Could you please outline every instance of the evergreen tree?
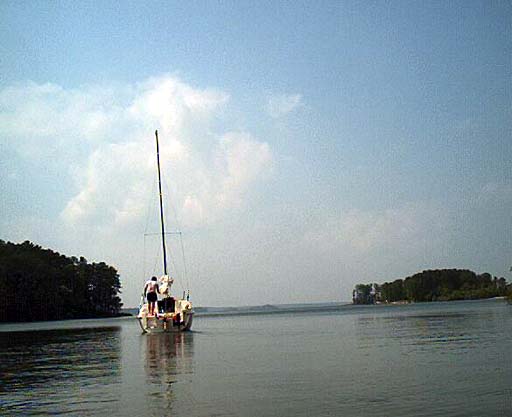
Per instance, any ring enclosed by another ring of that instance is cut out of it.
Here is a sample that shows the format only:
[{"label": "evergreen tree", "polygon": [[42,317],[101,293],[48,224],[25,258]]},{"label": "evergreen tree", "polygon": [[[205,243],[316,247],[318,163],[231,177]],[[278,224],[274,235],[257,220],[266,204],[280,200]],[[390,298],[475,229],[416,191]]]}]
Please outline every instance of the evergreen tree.
[{"label": "evergreen tree", "polygon": [[[380,297],[383,302],[409,301],[414,302],[437,301],[489,298],[508,295],[512,298],[512,288],[503,277],[493,277],[489,272],[478,275],[474,272],[469,270],[449,269],[427,270],[402,279],[398,279],[392,282],[386,282],[380,286]],[[359,298],[354,297],[354,304],[370,304],[369,298],[365,294],[372,285],[358,284],[353,295],[360,294]]]},{"label": "evergreen tree", "polygon": [[119,295],[121,287],[117,271],[103,262],[89,264],[85,258],[67,257],[49,249],[44,249],[28,241],[16,244],[0,240],[0,321],[16,321],[53,320],[73,318],[102,317],[117,315],[122,305]]}]

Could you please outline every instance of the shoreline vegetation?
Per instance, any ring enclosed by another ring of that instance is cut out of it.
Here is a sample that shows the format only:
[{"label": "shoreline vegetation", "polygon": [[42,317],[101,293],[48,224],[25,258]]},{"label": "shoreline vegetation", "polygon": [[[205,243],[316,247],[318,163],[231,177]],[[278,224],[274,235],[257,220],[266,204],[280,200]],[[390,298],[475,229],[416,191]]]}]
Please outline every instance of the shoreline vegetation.
[{"label": "shoreline vegetation", "polygon": [[23,322],[74,319],[119,317],[127,314],[121,312],[122,303],[119,297],[121,286],[117,270],[103,262],[90,263],[83,257],[69,257],[26,241],[18,244],[0,240],[0,322]]},{"label": "shoreline vegetation", "polygon": [[363,284],[357,284],[353,291],[353,304],[404,304],[420,302],[467,300],[498,298],[504,298],[512,302],[512,284],[507,283],[504,277],[497,278],[486,272],[481,274],[465,269],[438,269],[436,270],[426,270],[415,274],[409,277],[379,284],[375,283]]},{"label": "shoreline vegetation", "polygon": [[[29,241],[17,244],[0,240],[0,322],[22,322],[131,316],[129,307],[124,309],[120,298],[121,286],[117,270],[103,262],[90,263],[83,257],[68,257],[50,249],[45,249]],[[419,302],[504,298],[512,303],[512,285],[503,278],[492,277],[489,273],[477,274],[469,270],[443,269],[425,271],[406,278],[383,283],[357,284],[353,292],[353,305],[384,304],[398,305]],[[232,309],[236,312],[247,314],[264,311],[272,306],[254,306]],[[204,308],[204,315],[217,314],[216,308]],[[283,306],[272,309],[285,311],[293,310],[296,306]]]}]

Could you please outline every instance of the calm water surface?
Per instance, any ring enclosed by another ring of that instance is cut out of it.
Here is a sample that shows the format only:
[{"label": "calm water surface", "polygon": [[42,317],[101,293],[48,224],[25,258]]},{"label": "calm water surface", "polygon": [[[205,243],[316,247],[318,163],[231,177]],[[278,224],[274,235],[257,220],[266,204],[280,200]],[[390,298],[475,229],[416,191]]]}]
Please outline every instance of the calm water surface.
[{"label": "calm water surface", "polygon": [[0,416],[64,414],[84,416],[420,416],[512,416],[512,306],[494,301],[439,303],[404,306],[346,307],[326,312],[296,311],[292,313],[196,317],[193,332],[173,335],[142,335],[135,319],[131,318],[8,325],[0,325]]}]

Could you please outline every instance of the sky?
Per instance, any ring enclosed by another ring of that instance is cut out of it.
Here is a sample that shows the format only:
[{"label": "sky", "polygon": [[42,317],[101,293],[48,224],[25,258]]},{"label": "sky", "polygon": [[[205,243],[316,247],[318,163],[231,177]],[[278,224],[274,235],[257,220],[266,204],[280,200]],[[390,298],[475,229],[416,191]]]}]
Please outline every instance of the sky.
[{"label": "sky", "polygon": [[465,268],[510,279],[512,259],[512,5],[507,1],[317,1],[66,2],[3,0],[0,9],[0,239],[18,243],[27,240],[70,256],[83,256],[91,262],[104,261],[119,270],[125,307],[137,306],[143,283],[151,274],[162,274],[161,258],[154,130],[159,131],[167,238],[175,294],[187,289],[196,306],[223,306],[348,301],[355,283],[392,281],[426,269]]}]

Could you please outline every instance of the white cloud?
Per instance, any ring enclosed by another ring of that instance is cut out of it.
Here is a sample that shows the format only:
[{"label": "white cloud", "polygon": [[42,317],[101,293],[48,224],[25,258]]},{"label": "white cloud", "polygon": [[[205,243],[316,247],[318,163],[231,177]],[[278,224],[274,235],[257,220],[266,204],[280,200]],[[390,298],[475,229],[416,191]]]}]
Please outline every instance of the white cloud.
[{"label": "white cloud", "polygon": [[160,151],[163,169],[177,189],[184,190],[176,195],[174,203],[185,224],[195,225],[222,217],[224,210],[239,206],[251,185],[267,175],[272,159],[269,144],[257,140],[245,132],[211,133],[210,122],[229,99],[228,93],[211,89],[197,89],[172,76],[152,78],[134,86],[112,86],[108,88],[89,86],[79,89],[68,89],[52,84],[39,85],[32,82],[9,87],[0,92],[0,131],[5,142],[26,157],[52,157],[44,152],[49,147],[53,148],[53,155],[65,155],[71,149],[80,149],[75,158],[67,158],[67,170],[74,175],[77,190],[62,210],[62,217],[69,226],[124,228],[128,225],[142,222],[152,183],[155,177],[155,150],[153,131],[158,127],[160,134]]},{"label": "white cloud", "polygon": [[[260,294],[260,298],[272,303],[284,299],[295,302],[330,300],[348,300],[355,283],[363,282],[382,282],[405,276],[426,268],[453,267],[449,262],[451,247],[450,213],[443,207],[431,202],[422,202],[400,205],[392,209],[351,209],[340,213],[333,207],[320,207],[314,203],[294,206],[283,201],[282,206],[275,206],[256,221],[252,215],[238,231],[230,229],[223,230],[226,242],[221,245],[226,269],[236,271],[236,281],[246,293]],[[229,289],[234,295],[237,291]]]},{"label": "white cloud", "polygon": [[152,78],[140,84],[137,89],[137,95],[127,110],[132,118],[140,124],[149,128],[157,125],[168,134],[173,136],[178,135],[190,125],[207,122],[219,107],[228,101],[230,95],[226,93],[210,89],[203,90],[195,89],[174,77],[164,77]]},{"label": "white cloud", "polygon": [[[140,262],[132,259],[138,251],[136,241],[140,243],[149,210],[157,209],[155,142],[154,130],[158,128],[165,197],[171,197],[164,202],[167,214],[173,211],[179,223],[169,224],[168,230],[184,226],[188,228],[216,224],[231,219],[238,209],[247,208],[247,195],[271,173],[273,159],[270,145],[243,131],[234,131],[228,126],[221,127],[213,122],[229,103],[229,94],[218,90],[195,88],[172,76],[163,76],[150,79],[135,85],[89,86],[71,89],[52,84],[23,83],[0,90],[0,143],[29,163],[37,159],[39,166],[59,163],[59,175],[72,177],[75,186],[62,194],[69,197],[62,203],[60,215],[40,212],[41,222],[50,233],[42,241],[71,255],[78,254],[110,262],[119,267],[122,275],[133,273]],[[1,226],[9,228],[13,237],[42,239],[39,235],[12,224]],[[125,286],[125,295],[131,305],[139,290]],[[56,177],[51,184],[58,187],[60,179]],[[157,224],[156,212],[149,212]],[[37,224],[37,219],[32,217],[31,224]],[[21,216],[19,225],[25,224]]]},{"label": "white cloud", "polygon": [[151,179],[148,175],[149,161],[148,147],[139,142],[131,142],[126,144],[105,144],[100,147],[90,156],[86,166],[77,181],[83,183],[80,190],[67,204],[62,213],[63,218],[71,225],[102,225],[106,224],[123,226],[142,215],[144,210],[145,192]]},{"label": "white cloud", "polygon": [[506,203],[512,201],[512,182],[508,182],[504,180],[502,181],[489,182],[482,186],[480,191],[478,194],[478,200],[484,203],[488,201],[495,202],[499,202]]},{"label": "white cloud", "polygon": [[262,143],[255,141],[249,134],[231,132],[223,136],[217,148],[217,165],[225,174],[222,180],[222,187],[217,200],[221,207],[229,206],[232,204],[238,204],[241,196],[241,191],[247,189],[251,183],[259,178],[266,177],[271,166],[272,157],[268,143]]},{"label": "white cloud", "polygon": [[[158,224],[154,129],[159,130],[165,197],[165,209],[180,221],[166,229],[183,228],[194,235],[190,259],[200,259],[206,266],[201,267],[211,284],[202,293],[203,304],[235,303],[268,298],[269,303],[284,300],[278,294],[286,294],[284,299],[295,301],[333,299],[333,287],[347,295],[353,283],[390,277],[419,270],[422,265],[439,267],[447,252],[447,212],[433,203],[418,203],[381,211],[353,209],[334,214],[336,207],[326,207],[327,214],[322,214],[322,204],[309,204],[308,199],[291,208],[284,196],[272,195],[275,207],[259,204],[257,213],[250,204],[253,195],[273,172],[274,160],[271,146],[249,132],[219,125],[216,119],[229,105],[229,95],[222,91],[195,88],[172,76],[164,76],[133,85],[108,87],[90,86],[72,90],[50,84],[40,85],[32,83],[10,87],[0,91],[0,142],[12,152],[19,152],[26,162],[36,159],[44,161],[37,166],[59,163],[59,174],[72,176],[74,187],[63,193],[60,216],[44,213],[25,221],[2,223],[3,230],[10,228],[10,236],[33,239],[70,255],[83,255],[90,259],[104,260],[118,267],[123,280],[125,301],[129,305],[135,305],[140,291],[136,277],[143,251],[140,245],[148,215]],[[285,96],[273,103],[273,114],[279,117],[301,105],[301,96]],[[61,180],[55,176],[52,186],[58,189]],[[484,191],[495,194],[495,187],[489,186]],[[213,300],[210,293],[214,287],[217,298]]]},{"label": "white cloud", "polygon": [[305,233],[303,240],[309,251],[319,257],[324,257],[331,262],[356,266],[359,274],[371,276],[378,271],[380,273],[400,268],[417,270],[422,267],[437,266],[446,261],[449,248],[451,232],[448,227],[450,223],[450,213],[444,208],[432,202],[417,202],[390,209],[365,211],[354,209],[349,210],[336,217],[330,217],[319,220],[310,231]]},{"label": "white cloud", "polygon": [[302,100],[302,96],[299,94],[294,94],[288,95],[283,94],[279,95],[274,95],[268,98],[265,108],[268,114],[273,118],[278,118],[286,115],[290,113],[299,107],[303,105]]},{"label": "white cloud", "polygon": [[2,132],[5,136],[19,138],[26,142],[36,140],[41,142],[43,138],[50,138],[56,142],[73,137],[76,141],[84,139],[90,141],[98,139],[103,139],[102,135],[108,131],[121,115],[122,109],[117,102],[116,92],[108,88],[88,87],[67,90],[57,85],[49,83],[40,85],[32,82],[9,87],[0,91],[0,122]]}]

